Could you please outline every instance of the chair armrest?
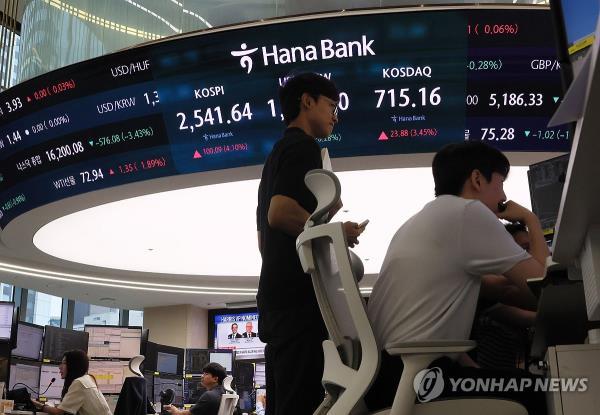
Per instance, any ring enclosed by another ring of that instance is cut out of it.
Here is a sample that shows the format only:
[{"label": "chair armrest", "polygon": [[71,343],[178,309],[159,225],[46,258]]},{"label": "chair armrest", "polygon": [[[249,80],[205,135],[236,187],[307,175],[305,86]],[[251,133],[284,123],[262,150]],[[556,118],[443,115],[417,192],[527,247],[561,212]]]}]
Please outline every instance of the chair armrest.
[{"label": "chair armrest", "polygon": [[390,355],[419,354],[428,354],[439,353],[443,354],[450,353],[461,353],[469,351],[476,347],[476,342],[468,340],[461,341],[451,340],[434,340],[436,341],[413,342],[389,343],[385,345],[385,349]]}]

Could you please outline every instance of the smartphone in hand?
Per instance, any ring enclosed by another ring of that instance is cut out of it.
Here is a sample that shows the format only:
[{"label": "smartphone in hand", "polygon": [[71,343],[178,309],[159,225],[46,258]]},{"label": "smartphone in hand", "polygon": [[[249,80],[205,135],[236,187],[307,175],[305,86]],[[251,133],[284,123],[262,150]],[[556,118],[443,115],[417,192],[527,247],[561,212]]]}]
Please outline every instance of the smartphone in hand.
[{"label": "smartphone in hand", "polygon": [[357,227],[360,228],[365,228],[369,222],[369,219],[366,219],[366,220],[359,224],[358,225]]}]

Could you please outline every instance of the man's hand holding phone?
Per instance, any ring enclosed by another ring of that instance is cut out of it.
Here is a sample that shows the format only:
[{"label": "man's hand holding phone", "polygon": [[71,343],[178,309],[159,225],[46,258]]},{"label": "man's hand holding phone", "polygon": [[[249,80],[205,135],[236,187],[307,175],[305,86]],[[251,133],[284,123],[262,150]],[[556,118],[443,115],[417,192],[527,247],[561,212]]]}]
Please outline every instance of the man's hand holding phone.
[{"label": "man's hand holding phone", "polygon": [[343,225],[346,238],[349,247],[353,247],[359,243],[358,238],[361,235],[369,221],[370,220],[366,220],[359,224],[354,222],[345,222]]}]

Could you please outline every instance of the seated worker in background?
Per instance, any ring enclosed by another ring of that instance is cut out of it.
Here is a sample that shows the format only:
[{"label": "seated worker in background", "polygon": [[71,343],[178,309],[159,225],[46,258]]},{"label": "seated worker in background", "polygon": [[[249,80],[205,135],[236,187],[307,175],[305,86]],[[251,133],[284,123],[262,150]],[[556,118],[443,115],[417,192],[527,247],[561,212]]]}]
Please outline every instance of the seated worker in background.
[{"label": "seated worker in background", "polygon": [[63,389],[61,394],[62,398],[60,403],[57,407],[53,407],[33,399],[32,400],[37,412],[41,412],[58,415],[68,413],[68,414],[89,415],[112,415],[108,405],[103,395],[98,389],[95,378],[87,373],[89,368],[89,360],[87,354],[82,350],[72,350],[64,353],[59,369],[61,377],[64,381]]},{"label": "seated worker in background", "polygon": [[[512,285],[506,288],[521,304],[535,305],[535,298],[526,285],[527,278],[544,276],[546,258],[549,254],[538,218],[530,211],[512,201],[505,202],[503,183],[509,172],[510,166],[507,158],[499,151],[481,142],[463,142],[447,145],[435,155],[432,166],[436,198],[401,226],[392,239],[368,303],[368,314],[380,349],[389,343],[437,340],[468,340],[472,326],[483,275],[496,274],[505,276]],[[391,406],[403,368],[401,357],[391,357],[383,349],[380,373],[364,400],[371,410]],[[447,359],[439,359],[433,364],[442,369],[444,377],[458,378],[503,377],[506,373],[474,368],[465,368]],[[531,241],[530,254],[517,245],[498,219],[520,221],[528,226]],[[493,394],[522,402],[530,414],[545,413],[545,395],[538,393]],[[529,377],[526,372],[510,372],[510,377]],[[449,380],[445,385],[451,389]],[[533,408],[541,408],[539,413]]]},{"label": "seated worker in background", "polygon": [[180,410],[172,405],[168,405],[162,408],[171,414],[178,415],[218,415],[221,400],[221,396],[226,392],[222,384],[227,375],[224,367],[217,363],[211,362],[204,367],[201,382],[202,386],[207,389],[200,397],[197,403],[189,409]]},{"label": "seated worker in background", "polygon": [[[477,311],[471,334],[471,338],[477,342],[477,348],[470,354],[480,367],[487,368],[526,368],[527,353],[530,347],[530,328],[535,324],[536,312],[523,308],[511,298],[510,293],[503,287],[511,285],[505,276],[487,275],[482,278],[482,283]],[[528,252],[530,248],[530,239],[526,226],[518,222],[505,224],[505,228],[519,246]]]}]

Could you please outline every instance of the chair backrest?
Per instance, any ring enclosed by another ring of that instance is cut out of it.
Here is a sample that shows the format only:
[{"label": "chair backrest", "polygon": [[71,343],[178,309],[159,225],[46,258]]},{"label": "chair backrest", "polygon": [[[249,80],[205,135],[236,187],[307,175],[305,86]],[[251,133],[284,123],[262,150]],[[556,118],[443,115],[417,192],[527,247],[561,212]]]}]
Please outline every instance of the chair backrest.
[{"label": "chair backrest", "polygon": [[144,360],[145,360],[145,356],[141,355],[138,355],[131,358],[128,364],[130,371],[140,377],[143,377],[142,371],[141,371],[140,367]]},{"label": "chair backrest", "polygon": [[227,375],[223,381],[223,388],[225,389],[226,393],[221,396],[221,401],[220,403],[218,415],[231,415],[234,413],[239,397],[236,392],[231,386],[233,379],[232,375]]},{"label": "chair backrest", "polygon": [[150,413],[154,413],[148,399],[146,387],[146,379],[143,377],[129,377],[124,380],[123,386],[119,395],[114,412],[115,415],[144,415]]},{"label": "chair backrest", "polygon": [[226,392],[229,393],[236,394],[235,390],[233,388],[231,385],[233,381],[233,376],[229,375],[228,375],[224,378],[223,382],[223,386]]},{"label": "chair backrest", "polygon": [[342,223],[327,223],[327,211],[340,200],[341,187],[335,174],[326,170],[312,170],[305,176],[305,182],[317,199],[318,207],[306,223],[304,232],[297,238],[297,248],[304,271],[310,273],[321,312],[329,334],[329,340],[324,342],[325,364],[323,384],[334,403],[324,411],[321,407],[318,413],[341,414],[347,415],[353,412],[370,386],[377,372],[379,363],[379,354],[374,336],[366,312],[365,304],[359,290],[358,283],[364,271],[361,260],[348,249],[344,235]]}]

